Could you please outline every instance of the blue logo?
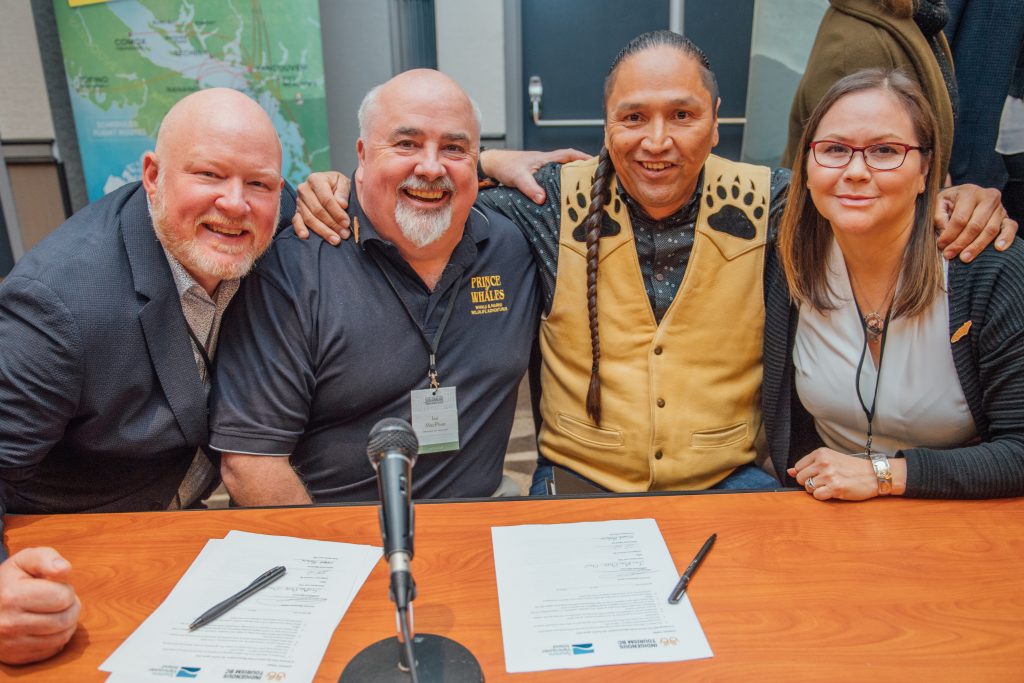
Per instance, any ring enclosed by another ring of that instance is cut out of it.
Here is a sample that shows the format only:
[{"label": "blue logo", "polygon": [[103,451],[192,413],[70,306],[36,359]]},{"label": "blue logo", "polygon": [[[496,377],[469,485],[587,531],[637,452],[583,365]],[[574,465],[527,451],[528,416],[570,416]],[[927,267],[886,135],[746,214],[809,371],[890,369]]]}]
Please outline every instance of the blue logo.
[{"label": "blue logo", "polygon": [[581,644],[572,644],[571,646],[573,655],[592,654],[594,653],[594,648],[592,643],[585,643]]},{"label": "blue logo", "polygon": [[197,678],[200,671],[201,671],[201,667],[193,667],[181,666],[178,670],[175,677],[180,678]]}]

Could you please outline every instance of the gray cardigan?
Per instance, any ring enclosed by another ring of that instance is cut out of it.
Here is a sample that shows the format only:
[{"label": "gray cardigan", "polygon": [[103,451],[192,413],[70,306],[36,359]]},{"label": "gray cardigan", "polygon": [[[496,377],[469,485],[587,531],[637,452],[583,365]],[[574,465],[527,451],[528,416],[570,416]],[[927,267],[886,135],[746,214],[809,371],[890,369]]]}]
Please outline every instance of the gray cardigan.
[{"label": "gray cardigan", "polygon": [[[907,464],[906,496],[926,498],[992,498],[1024,495],[1024,245],[1017,240],[1005,253],[986,248],[972,263],[949,262],[950,339],[968,321],[972,322],[968,333],[951,344],[956,371],[978,431],[980,443],[944,450],[914,448],[900,451]],[[774,468],[785,485],[796,485],[785,469],[821,443],[812,419],[796,397],[792,354],[798,315],[791,301],[777,252],[769,248],[765,277],[766,318],[764,344],[763,417]]]}]

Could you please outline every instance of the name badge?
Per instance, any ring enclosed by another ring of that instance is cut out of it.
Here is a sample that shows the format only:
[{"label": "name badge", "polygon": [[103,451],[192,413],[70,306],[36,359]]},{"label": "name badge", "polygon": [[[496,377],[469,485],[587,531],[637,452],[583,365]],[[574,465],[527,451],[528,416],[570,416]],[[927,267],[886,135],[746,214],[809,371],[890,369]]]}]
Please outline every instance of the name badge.
[{"label": "name badge", "polygon": [[459,441],[458,414],[455,387],[440,387],[436,391],[432,389],[414,390],[410,392],[412,425],[419,440],[419,454],[458,450],[460,446]]}]

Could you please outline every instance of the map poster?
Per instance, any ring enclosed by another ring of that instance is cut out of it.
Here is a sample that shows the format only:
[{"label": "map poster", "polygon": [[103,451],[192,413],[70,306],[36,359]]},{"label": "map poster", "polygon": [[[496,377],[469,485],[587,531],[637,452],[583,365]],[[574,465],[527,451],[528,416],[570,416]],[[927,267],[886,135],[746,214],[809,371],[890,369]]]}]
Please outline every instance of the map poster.
[{"label": "map poster", "polygon": [[242,91],[257,100],[273,120],[283,146],[282,175],[294,185],[304,180],[311,171],[329,169],[330,163],[318,0],[99,0],[88,5],[79,0],[53,0],[88,194],[91,202],[122,185],[141,178],[141,155],[155,146],[155,136],[163,116],[182,96],[209,87],[227,87]]}]

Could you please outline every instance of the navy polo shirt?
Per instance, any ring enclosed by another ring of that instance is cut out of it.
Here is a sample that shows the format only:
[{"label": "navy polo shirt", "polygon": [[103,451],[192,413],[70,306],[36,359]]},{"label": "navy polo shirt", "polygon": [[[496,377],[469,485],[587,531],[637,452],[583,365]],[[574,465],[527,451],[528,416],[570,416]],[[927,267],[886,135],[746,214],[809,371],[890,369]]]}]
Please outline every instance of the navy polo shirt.
[{"label": "navy polo shirt", "polygon": [[287,455],[316,502],[376,500],[376,476],[366,456],[367,435],[374,423],[387,416],[410,420],[410,390],[428,388],[429,353],[419,327],[432,339],[449,305],[454,307],[439,344],[436,360],[441,385],[456,386],[461,450],[420,455],[413,472],[413,495],[418,498],[489,497],[500,483],[505,452],[514,415],[518,385],[527,367],[541,309],[540,285],[528,243],[514,224],[492,210],[475,206],[435,290],[431,292],[393,246],[378,236],[352,193],[349,205],[356,235],[336,248],[318,239],[300,240],[287,228],[242,285],[223,322],[211,397],[211,447],[221,451],[275,456]]}]

